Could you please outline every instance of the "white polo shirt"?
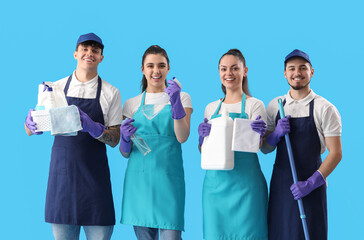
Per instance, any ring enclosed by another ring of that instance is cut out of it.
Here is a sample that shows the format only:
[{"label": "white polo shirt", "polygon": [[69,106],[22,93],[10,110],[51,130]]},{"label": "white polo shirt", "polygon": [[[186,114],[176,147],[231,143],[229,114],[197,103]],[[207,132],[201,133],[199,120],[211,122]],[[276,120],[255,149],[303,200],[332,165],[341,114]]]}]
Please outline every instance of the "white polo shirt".
[{"label": "white polo shirt", "polygon": [[[103,80],[102,81],[102,86],[100,96],[100,103],[102,110],[104,118],[104,126],[113,126],[121,124],[122,120],[122,113],[121,98],[119,90],[110,84]],[[98,75],[91,80],[87,82],[80,82],[76,77],[74,71],[69,87],[67,94],[68,97],[74,97],[88,99],[92,99],[96,98],[98,82]],[[69,77],[69,76],[55,82],[54,84],[59,85],[63,90],[65,86]]]},{"label": "white polo shirt", "polygon": [[286,103],[284,107],[285,115],[291,115],[292,118],[296,118],[305,117],[309,116],[309,103],[314,99],[314,120],[320,140],[321,146],[321,155],[326,149],[325,137],[341,136],[342,127],[340,115],[336,107],[324,98],[316,94],[311,90],[309,94],[303,99],[299,100],[295,100],[290,96],[289,91],[286,95],[274,98],[267,106],[267,131],[273,132],[275,128],[276,124],[275,122],[278,111],[278,98],[281,98],[282,100],[286,99]]},{"label": "white polo shirt", "polygon": [[[133,118],[133,116],[138,109],[141,103],[143,92],[142,94],[127,100],[126,101],[123,107],[123,115],[128,118]],[[158,93],[146,93],[145,100],[145,104],[155,104],[158,99],[159,98],[163,95],[167,95],[168,98],[168,96],[165,92],[162,92]],[[192,108],[191,98],[190,95],[184,92],[181,92],[180,96],[182,104],[184,108]],[[170,104],[170,103],[171,102],[167,103]]]},{"label": "white polo shirt", "polygon": [[[266,113],[264,103],[260,100],[253,97],[251,97],[246,99],[245,106],[245,112],[248,116],[248,119],[252,120],[256,119],[258,115],[261,115],[261,120],[267,121]],[[220,110],[218,114],[223,113],[221,112],[226,111],[230,113],[241,113],[241,102],[240,102],[232,104],[228,104],[222,103]],[[214,114],[221,100],[221,99],[218,100],[213,102],[207,105],[205,109],[204,118],[206,118],[210,120],[212,115]]]}]

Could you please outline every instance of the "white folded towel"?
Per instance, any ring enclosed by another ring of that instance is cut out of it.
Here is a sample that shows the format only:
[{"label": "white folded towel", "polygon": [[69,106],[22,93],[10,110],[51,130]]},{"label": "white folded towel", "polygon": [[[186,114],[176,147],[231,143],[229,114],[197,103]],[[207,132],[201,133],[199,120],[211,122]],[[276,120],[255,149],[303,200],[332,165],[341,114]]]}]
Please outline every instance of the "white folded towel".
[{"label": "white folded towel", "polygon": [[51,124],[51,135],[76,136],[78,131],[82,129],[79,112],[78,108],[74,105],[63,107],[49,109],[50,120]]},{"label": "white folded towel", "polygon": [[252,130],[251,126],[252,120],[237,118],[235,118],[234,121],[233,135],[232,146],[232,150],[237,151],[246,152],[250,152],[255,153],[259,152],[260,138],[260,134]]}]

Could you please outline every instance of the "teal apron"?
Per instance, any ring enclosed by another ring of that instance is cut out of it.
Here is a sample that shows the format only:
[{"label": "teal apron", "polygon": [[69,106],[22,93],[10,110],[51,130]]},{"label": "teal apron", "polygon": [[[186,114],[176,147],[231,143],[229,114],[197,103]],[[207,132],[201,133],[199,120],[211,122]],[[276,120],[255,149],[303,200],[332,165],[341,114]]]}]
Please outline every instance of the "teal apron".
[{"label": "teal apron", "polygon": [[184,231],[184,225],[185,185],[181,145],[177,140],[174,130],[174,121],[172,117],[171,105],[166,105],[152,120],[148,120],[144,115],[141,110],[144,104],[146,92],[144,92],[142,98],[141,103],[137,111],[133,117],[136,121],[132,124],[138,128],[137,132],[145,141],[149,146],[152,151],[145,156],[133,145],[125,175],[121,223],[139,226]]},{"label": "teal apron", "polygon": [[[219,170],[207,170],[206,173],[203,186],[203,225],[204,239],[209,240],[265,240],[268,238],[267,229],[267,202],[268,194],[266,181],[261,171],[259,161],[256,153],[239,152],[235,152],[234,161],[235,166],[233,170],[229,171]],[[245,111],[245,101],[246,97],[243,93],[241,113],[229,113],[230,118],[242,118],[247,119],[248,117]],[[210,119],[213,119],[221,116],[219,113],[223,99]]]}]

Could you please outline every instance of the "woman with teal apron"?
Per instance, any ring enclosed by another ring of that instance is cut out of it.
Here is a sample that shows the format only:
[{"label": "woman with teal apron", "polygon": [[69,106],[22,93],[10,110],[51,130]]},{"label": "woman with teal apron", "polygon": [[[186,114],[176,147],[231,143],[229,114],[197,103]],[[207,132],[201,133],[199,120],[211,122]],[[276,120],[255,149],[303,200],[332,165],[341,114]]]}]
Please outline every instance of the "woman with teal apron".
[{"label": "woman with teal apron", "polygon": [[[259,161],[256,153],[240,152],[235,152],[234,157],[234,170],[207,170],[206,173],[203,186],[203,225],[204,239],[209,240],[254,240],[264,240],[268,239],[267,230],[267,199],[268,197],[266,181],[261,171]],[[247,100],[246,94],[250,95],[247,86],[247,82],[245,60],[240,51],[236,49],[232,49],[222,56],[219,65],[220,75],[224,93],[226,93],[226,97],[220,101],[211,119],[217,118],[221,116],[219,113],[223,102],[227,105],[236,105],[240,102],[230,104],[232,99],[237,100],[237,97],[240,93],[241,101],[241,112],[230,112],[229,115],[232,119],[239,118],[249,119],[246,112]],[[203,143],[203,137],[208,136],[211,125],[206,122],[199,125],[200,143],[200,147]],[[265,132],[265,123],[261,119],[253,122],[252,129],[258,132],[263,136]],[[260,108],[264,113],[264,104],[260,101],[254,98],[249,98],[249,113],[252,118],[254,114],[251,109],[258,104],[250,103],[261,103]],[[213,102],[206,107],[205,118],[206,112],[211,111],[211,106],[216,106],[217,102]],[[225,102],[229,97],[229,103]],[[261,126],[257,129],[257,125]]]},{"label": "woman with teal apron", "polygon": [[[130,155],[125,176],[121,223],[133,225],[138,240],[153,239],[159,239],[158,234],[164,240],[180,240],[184,225],[185,186],[181,144],[188,136],[181,140],[177,134],[176,127],[182,129],[180,124],[188,123],[188,129],[183,129],[189,131],[189,120],[192,109],[184,109],[181,102],[180,88],[175,81],[167,81],[171,85],[165,89],[165,81],[169,68],[169,63],[167,55],[164,50],[158,46],[151,46],[144,54],[142,64],[143,74],[143,92],[140,99],[140,95],[127,101],[124,106],[124,117],[133,117],[124,121],[121,127],[121,139],[120,150],[124,157]],[[145,112],[147,94],[152,95],[163,95],[166,91],[172,104],[166,104],[154,117],[148,117]],[[151,150],[148,154],[143,155],[136,146],[131,144],[130,137],[136,132],[147,144]],[[140,104],[135,113],[129,110],[140,100]]]}]

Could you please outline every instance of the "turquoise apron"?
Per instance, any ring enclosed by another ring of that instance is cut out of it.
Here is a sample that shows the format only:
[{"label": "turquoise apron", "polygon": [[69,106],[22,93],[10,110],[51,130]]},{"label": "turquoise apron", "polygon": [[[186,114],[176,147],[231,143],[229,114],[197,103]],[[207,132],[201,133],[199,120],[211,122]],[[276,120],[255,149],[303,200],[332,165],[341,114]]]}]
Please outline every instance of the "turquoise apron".
[{"label": "turquoise apron", "polygon": [[[234,161],[235,168],[231,171],[217,170],[207,170],[206,173],[203,186],[203,225],[204,239],[209,240],[265,240],[268,238],[267,229],[267,202],[268,194],[266,181],[261,171],[259,161],[256,153],[235,152]],[[245,111],[245,101],[246,97],[243,93],[241,113],[229,113],[230,118],[242,118],[247,119],[248,117]],[[223,99],[210,119],[213,119],[221,116],[219,113]]]},{"label": "turquoise apron", "polygon": [[149,146],[152,151],[145,156],[143,156],[134,144],[133,145],[125,175],[121,223],[139,226],[184,231],[184,225],[185,185],[181,145],[177,140],[174,130],[174,121],[172,118],[171,105],[166,105],[152,120],[148,120],[141,111],[145,100],[145,91],[142,97],[141,103],[137,111],[133,117],[136,121],[132,124],[138,128],[137,132],[145,141]]}]

